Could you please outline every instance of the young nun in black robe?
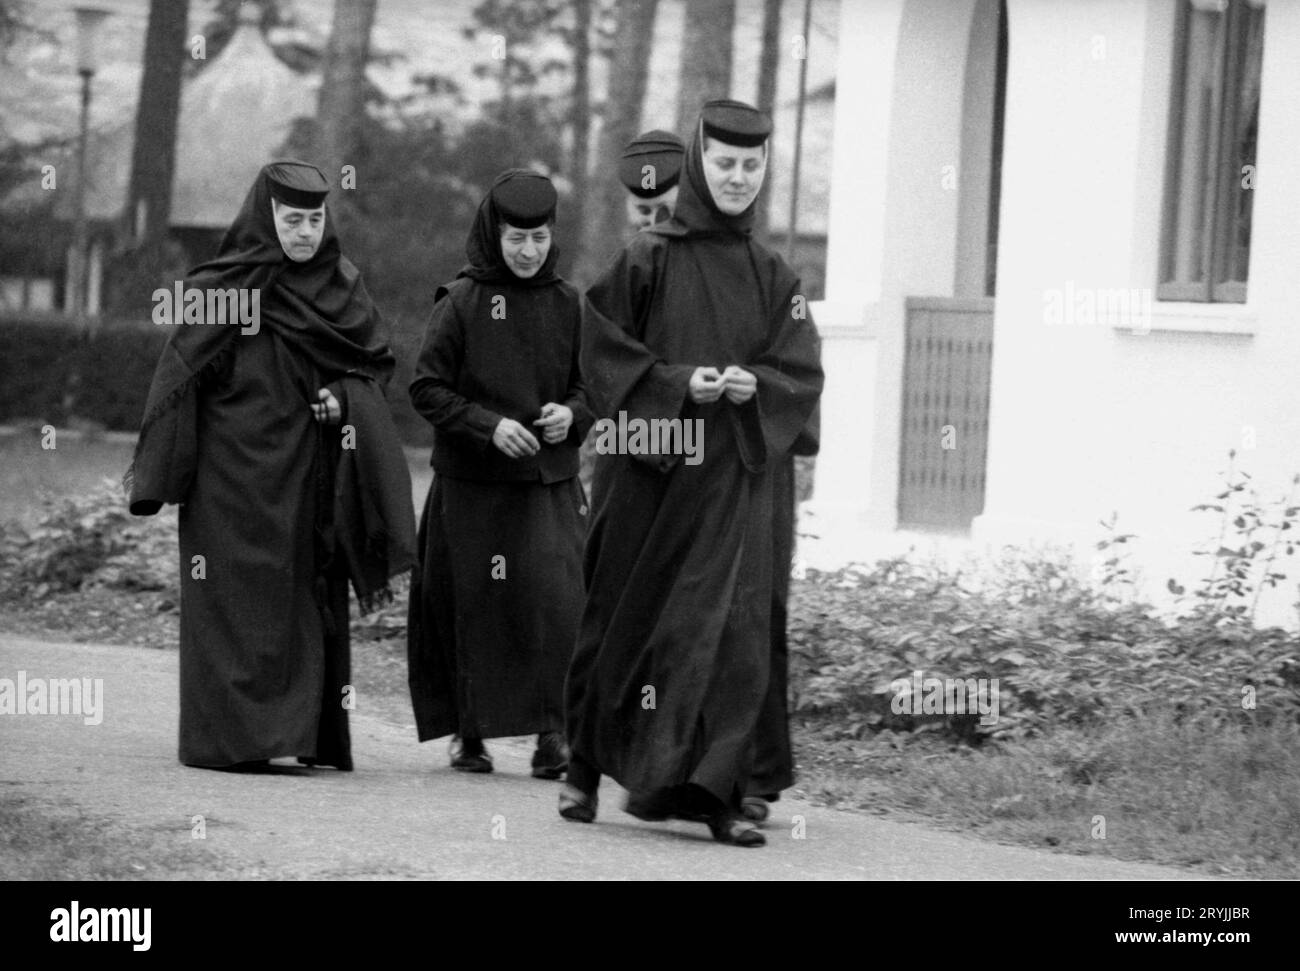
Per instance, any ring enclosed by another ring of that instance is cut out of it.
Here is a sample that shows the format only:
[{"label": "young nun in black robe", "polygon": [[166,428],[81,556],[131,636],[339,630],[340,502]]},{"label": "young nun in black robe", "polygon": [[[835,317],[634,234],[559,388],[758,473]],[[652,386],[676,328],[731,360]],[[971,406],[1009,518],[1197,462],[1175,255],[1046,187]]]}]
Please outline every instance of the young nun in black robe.
[{"label": "young nun in black robe", "polygon": [[531,770],[535,777],[558,780],[568,765],[563,739],[563,685],[582,605],[581,548],[588,508],[578,476],[580,446],[592,422],[578,367],[580,293],[555,273],[559,250],[550,238],[558,199],[549,178],[516,168],[501,174],[481,203],[466,245],[468,264],[453,282],[439,288],[410,391],[414,408],[434,425],[433,482],[420,523],[418,584],[413,585],[408,631],[409,679],[420,741],[453,734],[451,767],[464,771],[489,773],[493,766],[484,738],[538,734]]},{"label": "young nun in black robe", "polygon": [[[815,455],[818,448],[818,417],[814,414],[784,459],[776,461],[772,474],[772,610],[771,629],[772,661],[767,693],[754,738],[754,765],[742,807],[746,817],[760,823],[768,817],[768,802],[776,802],[782,790],[794,785],[794,755],[790,746],[789,703],[789,650],[786,642],[791,563],[794,557],[794,524],[797,500],[794,494],[794,455]],[[672,219],[686,146],[672,132],[656,129],[639,134],[626,145],[617,165],[617,174],[627,193],[624,200],[630,233],[636,233]],[[656,794],[633,793],[629,798],[628,811],[644,819],[674,811]]]},{"label": "young nun in black robe", "polygon": [[[755,733],[754,763],[742,805],[745,817],[760,823],[769,816],[768,803],[778,800],[780,792],[794,784],[794,776],[788,714],[788,674],[787,611],[791,565],[795,548],[796,491],[794,455],[814,456],[818,448],[818,417],[815,412],[787,455],[773,465],[773,591],[770,626],[771,664],[769,687]],[[633,233],[646,230],[673,217],[686,147],[676,135],[662,130],[651,130],[637,136],[625,147],[617,166],[618,178],[628,192],[625,200],[628,228]],[[645,819],[674,813],[674,807],[663,805],[662,794],[632,793],[629,799],[628,811]]]},{"label": "young nun in black robe", "polygon": [[[250,769],[279,757],[295,757],[304,764],[352,769],[347,709],[351,704],[347,584],[349,577],[364,611],[390,598],[389,580],[414,565],[414,525],[408,468],[382,391],[395,365],[381,318],[354,265],[343,256],[324,201],[329,187],[320,169],[288,160],[263,167],[215,257],[186,276],[184,308],[174,307],[173,329],[154,373],[134,459],[126,478],[133,515],[153,515],[165,503],[180,503],[180,761],[191,766]],[[205,297],[217,289],[244,298],[252,321],[219,313]]]},{"label": "young nun in black robe", "polygon": [[702,454],[612,454],[599,457],[594,480],[594,515],[585,555],[587,599],[566,690],[567,727],[572,751],[567,784],[560,797],[561,816],[582,822],[594,819],[601,772],[638,794],[669,794],[663,805],[706,816],[715,840],[743,846],[763,845],[763,835],[742,816],[741,802],[750,777],[756,724],[768,689],[773,578],[773,473],[812,414],[823,384],[817,335],[793,270],[751,237],[755,198],[763,180],[770,120],[748,105],[721,100],[706,105],[690,143],[674,217],[636,236],[587,294],[593,311],[584,323],[581,367],[598,416],[702,423]]}]

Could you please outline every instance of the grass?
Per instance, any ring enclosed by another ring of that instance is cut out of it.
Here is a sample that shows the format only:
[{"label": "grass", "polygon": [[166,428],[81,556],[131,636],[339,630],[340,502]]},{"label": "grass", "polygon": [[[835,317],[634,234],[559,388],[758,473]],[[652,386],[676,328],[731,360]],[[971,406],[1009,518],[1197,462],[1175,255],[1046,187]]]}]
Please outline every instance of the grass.
[{"label": "grass", "polygon": [[1116,719],[1089,730],[1065,729],[1029,740],[976,749],[953,745],[937,736],[904,742],[885,733],[847,743],[829,740],[814,728],[802,734],[800,752],[818,754],[819,765],[803,774],[813,796],[829,805],[897,815],[903,813],[994,841],[1082,854],[1189,867],[1209,874],[1291,880],[1300,870],[1300,729],[1280,723],[1247,731],[1184,721],[1162,714]]},{"label": "grass", "polygon": [[[968,745],[936,732],[850,731],[845,719],[803,714],[792,721],[799,779],[793,794],[826,805],[959,830],[984,839],[1065,852],[1184,866],[1205,874],[1292,879],[1300,870],[1300,730],[1282,719],[1267,727],[1223,728],[1156,713],[1107,720],[1088,728],[1057,727],[1036,737]],[[143,834],[108,832],[106,822],[0,793],[0,843],[14,847],[0,862],[0,878],[56,878],[61,873],[94,874],[109,880],[184,871],[186,855],[141,862]],[[176,644],[176,608],[171,590],[124,591],[92,583],[73,593],[0,603],[1,629],[40,637],[172,647]],[[31,524],[38,511],[34,499],[81,495],[106,476],[116,476],[129,460],[130,443],[60,439],[56,453],[42,453],[36,436],[8,436],[0,441],[0,516]],[[362,708],[400,726],[410,726],[405,645],[405,599],[353,623],[353,675]],[[421,506],[430,480],[426,450],[408,450],[415,506]],[[174,513],[147,520],[150,536],[172,556]],[[806,605],[813,589],[796,581],[791,605]]]}]

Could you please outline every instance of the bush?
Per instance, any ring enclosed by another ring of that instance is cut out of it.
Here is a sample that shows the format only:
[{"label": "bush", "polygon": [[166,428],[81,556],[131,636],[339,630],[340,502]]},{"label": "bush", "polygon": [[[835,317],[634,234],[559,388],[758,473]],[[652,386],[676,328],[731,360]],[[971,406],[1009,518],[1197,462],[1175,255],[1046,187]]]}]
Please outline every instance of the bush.
[{"label": "bush", "polygon": [[92,336],[76,333],[65,321],[40,322],[33,320],[8,320],[0,324],[0,422],[29,417],[65,426],[74,418],[86,418],[112,430],[137,431],[153,372],[167,334],[159,327],[104,325]]},{"label": "bush", "polygon": [[[1067,552],[1030,555],[1010,549],[986,569],[966,573],[899,557],[870,568],[855,566],[793,585],[789,631],[795,709],[843,716],[848,734],[883,729],[941,728],[971,740],[1037,735],[1053,725],[1088,726],[1103,718],[1159,714],[1249,725],[1300,720],[1300,634],[1253,625],[1261,591],[1288,579],[1281,562],[1295,553],[1300,474],[1292,480],[1290,493],[1273,502],[1263,501],[1230,451],[1222,490],[1213,501],[1193,508],[1218,515],[1212,543],[1196,552],[1210,559],[1210,570],[1191,593],[1171,578],[1167,588],[1179,598],[1180,616],[1162,620],[1151,605],[1136,601],[1123,549],[1133,535],[1117,531],[1115,515],[1104,521],[1096,585],[1083,584]],[[993,717],[983,724],[963,692],[964,713],[954,714],[957,692],[943,704],[918,705],[940,700],[925,678],[998,686],[982,707]],[[914,698],[913,672],[922,672],[922,698]]]},{"label": "bush", "polygon": [[0,323],[0,422],[18,418],[35,418],[58,423],[66,419],[63,399],[79,341],[78,336],[67,327],[30,321],[6,320]]},{"label": "bush", "polygon": [[[823,574],[792,584],[790,614],[791,676],[794,710],[834,716],[851,735],[881,730],[941,729],[971,741],[1035,736],[1055,725],[1087,725],[1103,718],[1163,711],[1247,723],[1300,717],[1300,636],[1277,628],[1259,630],[1244,622],[1198,614],[1167,622],[1142,603],[1117,604],[1079,581],[1067,557],[1032,557],[1010,550],[981,578],[902,557]],[[902,704],[916,670],[928,679],[997,679],[997,719],[984,726],[977,714],[918,714]]]},{"label": "bush", "polygon": [[[105,322],[93,337],[75,332],[69,322],[55,317],[43,322],[34,318],[0,321],[0,423],[32,419],[65,427],[82,418],[108,430],[132,432],[138,431],[154,370],[169,332],[165,328],[135,323]],[[432,428],[411,406],[408,391],[423,332],[393,328],[393,351],[397,358],[397,367],[386,394],[400,434],[406,443],[426,447],[432,444]]]},{"label": "bush", "polygon": [[174,569],[165,574],[162,570],[175,564],[176,533],[153,518],[146,519],[130,516],[119,484],[105,479],[100,487],[87,496],[48,503],[36,526],[28,531],[13,523],[5,524],[0,535],[0,573],[18,583],[5,583],[17,593],[40,599],[49,594],[82,590],[91,583],[128,591],[174,589],[177,583]]}]

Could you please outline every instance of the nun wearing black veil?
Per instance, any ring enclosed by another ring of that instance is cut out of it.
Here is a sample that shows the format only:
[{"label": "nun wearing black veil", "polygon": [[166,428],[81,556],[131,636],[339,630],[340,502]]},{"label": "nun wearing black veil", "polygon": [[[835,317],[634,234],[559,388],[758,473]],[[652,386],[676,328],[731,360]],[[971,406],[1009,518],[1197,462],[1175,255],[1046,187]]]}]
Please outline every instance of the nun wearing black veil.
[{"label": "nun wearing black veil", "polygon": [[537,734],[531,774],[557,780],[568,765],[563,737],[563,685],[582,605],[581,551],[587,507],[579,476],[579,448],[592,422],[578,367],[581,294],[556,274],[558,248],[551,239],[558,196],[549,178],[525,169],[502,172],[480,204],[466,247],[468,264],[454,281],[439,287],[410,390],[413,407],[435,427],[431,463],[436,474],[420,521],[418,581],[413,584],[408,629],[409,680],[420,741],[453,735],[451,767],[464,772],[491,772],[494,766],[483,739]]},{"label": "nun wearing black veil", "polygon": [[613,454],[598,455],[593,482],[593,517],[585,553],[586,602],[565,693],[570,766],[559,809],[566,819],[588,823],[596,817],[599,776],[608,774],[633,793],[626,809],[643,819],[677,816],[707,820],[714,839],[731,845],[760,846],[766,841],[741,808],[753,774],[758,725],[768,693],[772,662],[769,638],[778,573],[789,569],[787,551],[774,552],[774,476],[812,416],[823,385],[818,338],[795,272],[751,235],[756,199],[765,173],[770,120],[751,106],[727,100],[706,103],[688,146],[673,217],[637,234],[586,294],[593,312],[584,320],[581,365],[596,416],[653,422],[701,422],[703,455]]},{"label": "nun wearing black veil", "polygon": [[283,756],[349,771],[352,767],[347,711],[351,706],[348,581],[365,611],[393,597],[389,582],[414,564],[414,523],[408,470],[383,392],[394,366],[384,324],[354,265],[343,256],[324,202],[329,186],[319,168],[286,160],[263,167],[214,259],[189,272],[185,292],[232,291],[256,309],[253,326],[201,312],[178,315],[153,377],[133,462],[125,480],[133,515],[154,515],[164,503],[178,503],[181,584],[179,758],[187,766],[251,769]]},{"label": "nun wearing black veil", "polygon": [[[742,808],[746,818],[761,822],[769,817],[768,803],[778,800],[780,791],[794,784],[794,763],[788,724],[788,660],[787,621],[791,563],[795,549],[796,496],[795,455],[812,456],[818,452],[819,415],[815,412],[787,455],[773,465],[773,592],[770,627],[771,660],[769,686],[756,731],[753,766]],[[673,217],[686,147],[674,133],[654,129],[637,136],[626,147],[617,165],[619,179],[627,190],[626,205],[629,229],[642,232]],[[633,793],[630,803],[646,802],[646,795]]]}]

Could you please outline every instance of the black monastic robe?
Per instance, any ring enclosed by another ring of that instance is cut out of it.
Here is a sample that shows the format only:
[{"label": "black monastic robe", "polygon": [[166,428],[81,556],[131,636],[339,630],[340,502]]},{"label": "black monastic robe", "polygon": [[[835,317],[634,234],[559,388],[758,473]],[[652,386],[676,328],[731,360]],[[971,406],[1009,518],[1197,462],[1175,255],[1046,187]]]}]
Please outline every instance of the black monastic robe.
[{"label": "black monastic robe", "polygon": [[[179,325],[170,337],[155,374],[128,483],[132,513],[151,516],[165,503],[178,503],[181,583],[179,760],[193,766],[220,767],[287,756],[309,763],[352,768],[348,718],[350,674],[347,585],[350,578],[364,609],[391,597],[387,580],[413,566],[414,526],[409,475],[382,389],[394,367],[382,322],[354,266],[341,255],[330,219],[320,248],[310,261],[295,264],[284,255],[275,232],[265,169],[223,241],[218,257],[187,276],[186,288],[259,287],[261,314],[256,334],[220,324]],[[317,424],[310,407],[327,385],[345,407],[339,427]]]},{"label": "black monastic robe", "polygon": [[[698,137],[689,151],[675,218],[635,237],[587,294],[593,311],[584,323],[581,369],[599,416],[703,422],[703,461],[691,466],[679,456],[609,455],[598,457],[593,486],[593,518],[583,565],[588,594],[566,692],[568,736],[575,753],[631,790],[651,791],[692,783],[734,807],[747,786],[756,726],[768,687],[774,570],[773,537],[773,473],[810,417],[823,385],[818,339],[794,271],[749,234],[753,207],[740,217],[726,217],[714,207],[702,175]],[[758,376],[758,392],[748,403],[690,401],[688,382],[696,366],[723,368],[736,363]]]},{"label": "black monastic robe", "polygon": [[[433,482],[421,518],[418,543],[423,555],[412,590],[408,631],[409,679],[419,738],[423,741],[455,733],[465,737],[492,738],[563,730],[563,687],[582,605],[581,548],[588,508],[578,477],[579,448],[592,421],[578,367],[580,293],[555,274],[556,245],[535,277],[521,280],[501,260],[495,211],[488,196],[482,203],[467,245],[470,264],[453,283],[439,287],[410,390],[414,408],[434,425]],[[492,443],[492,433],[502,418],[511,418],[533,432],[541,448],[536,456],[511,459]],[[550,445],[533,424],[547,401],[567,405],[575,416],[566,440]]]},{"label": "black monastic robe", "polygon": [[755,751],[746,795],[772,797],[794,784],[794,761],[789,728],[788,695],[789,650],[788,645],[788,602],[795,547],[798,499],[794,457],[816,455],[819,447],[819,421],[816,411],[785,458],[777,463],[773,476],[773,589],[770,623],[770,671],[769,684],[755,734]]}]

